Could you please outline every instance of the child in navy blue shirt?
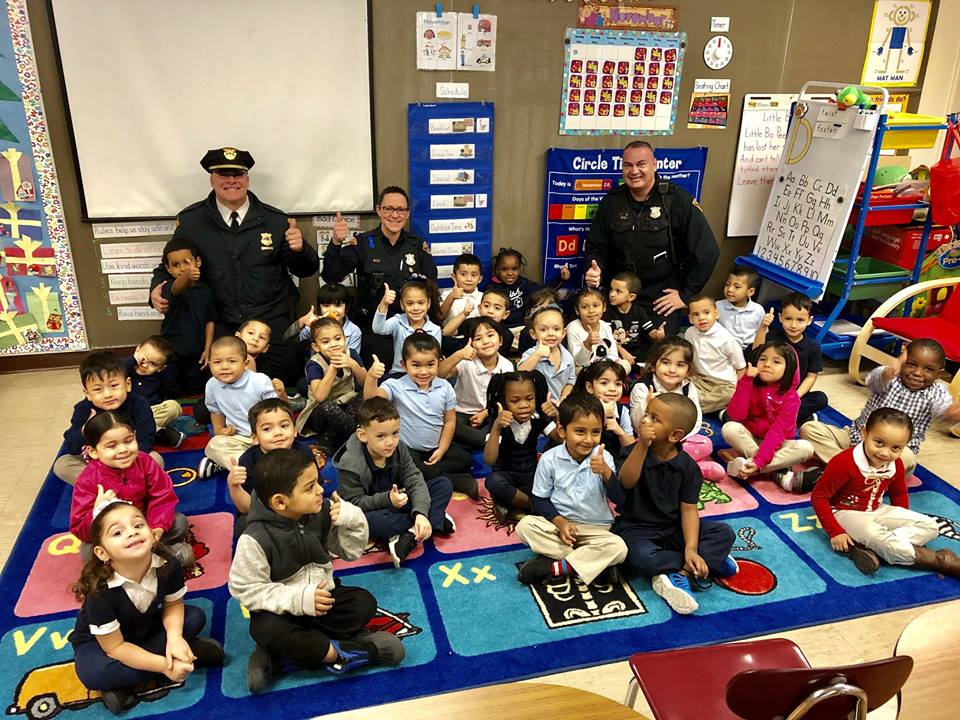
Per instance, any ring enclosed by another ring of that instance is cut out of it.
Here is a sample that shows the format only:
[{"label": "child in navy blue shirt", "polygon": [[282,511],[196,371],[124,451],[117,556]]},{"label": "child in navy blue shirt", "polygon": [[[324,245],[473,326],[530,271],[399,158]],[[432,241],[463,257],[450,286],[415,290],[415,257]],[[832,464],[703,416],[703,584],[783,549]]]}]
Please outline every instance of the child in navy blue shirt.
[{"label": "child in navy blue shirt", "polygon": [[478,497],[477,483],[471,474],[472,456],[467,450],[453,443],[456,426],[456,396],[450,383],[437,377],[441,350],[438,341],[426,334],[418,333],[409,336],[404,340],[401,351],[401,364],[406,374],[399,378],[388,379],[377,389],[377,381],[385,372],[385,365],[375,356],[364,385],[364,399],[379,396],[391,400],[397,408],[401,418],[401,439],[408,448],[414,461],[427,480],[445,475],[453,484],[454,489],[474,499]]},{"label": "child in navy blue shirt", "polygon": [[166,397],[179,397],[203,392],[204,378],[202,370],[206,367],[214,334],[214,324],[217,318],[212,290],[200,279],[202,260],[196,246],[188,240],[176,237],[166,244],[163,251],[163,263],[174,281],[164,283],[160,294],[170,305],[161,323],[161,333],[173,346],[174,351],[167,363],[164,380]]},{"label": "child in navy blue shirt", "polygon": [[618,517],[612,529],[627,545],[627,563],[652,579],[653,590],[678,614],[690,614],[699,607],[691,592],[691,580],[710,576],[727,577],[738,573],[737,562],[729,555],[735,539],[734,531],[724,523],[700,520],[698,513],[699,495],[703,477],[695,461],[683,451],[680,444],[694,427],[698,414],[695,404],[688,398],[677,393],[662,393],[649,400],[638,431],[639,440],[622,452],[619,482],[608,485],[608,495],[617,505]]},{"label": "child in navy blue shirt", "polygon": [[166,399],[164,392],[164,378],[167,364],[174,351],[170,342],[161,335],[153,335],[142,341],[135,350],[133,356],[123,359],[127,376],[131,381],[131,393],[144,397],[150,405],[157,429],[155,439],[158,444],[176,448],[180,445],[185,437],[183,433],[169,426],[183,413],[180,405],[175,399]]},{"label": "child in navy blue shirt", "polygon": [[69,428],[64,434],[63,454],[58,457],[53,466],[54,475],[73,486],[80,473],[86,466],[86,458],[82,455],[84,444],[82,430],[87,420],[101,410],[109,410],[126,417],[130,420],[134,428],[139,449],[150,454],[163,469],[163,458],[153,450],[156,426],[149,403],[141,396],[130,393],[131,383],[128,377],[122,360],[109,351],[90,353],[82,362],[79,369],[85,399],[75,405]]}]

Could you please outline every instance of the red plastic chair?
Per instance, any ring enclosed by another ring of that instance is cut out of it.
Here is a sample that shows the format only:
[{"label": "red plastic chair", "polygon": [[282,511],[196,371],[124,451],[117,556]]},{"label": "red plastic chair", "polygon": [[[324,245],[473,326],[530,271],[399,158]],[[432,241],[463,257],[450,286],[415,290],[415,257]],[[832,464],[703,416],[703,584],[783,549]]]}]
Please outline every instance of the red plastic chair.
[{"label": "red plastic chair", "polygon": [[[867,358],[881,364],[891,364],[896,358],[868,344],[874,330],[879,329],[908,340],[926,337],[936,339],[944,348],[946,356],[951,361],[960,361],[960,294],[956,287],[960,282],[960,278],[953,277],[927,281],[910,286],[900,291],[882,303],[867,321],[858,336],[851,350],[848,366],[849,374],[859,383],[865,382],[860,370],[861,359]],[[941,289],[952,289],[939,315],[919,318],[887,316],[908,300],[930,294],[935,297]],[[954,398],[960,398],[960,371],[950,383],[950,390]]]},{"label": "red plastic chair", "polygon": [[866,712],[880,706],[896,694],[909,675],[913,665],[912,659],[906,656],[857,665],[831,668],[811,668],[799,648],[788,639],[761,640],[671,651],[635,654],[628,660],[636,678],[631,681],[626,700],[628,706],[633,706],[638,688],[642,689],[655,718],[666,720],[771,720],[775,718],[818,720],[846,718],[856,709],[858,720],[866,720]]}]

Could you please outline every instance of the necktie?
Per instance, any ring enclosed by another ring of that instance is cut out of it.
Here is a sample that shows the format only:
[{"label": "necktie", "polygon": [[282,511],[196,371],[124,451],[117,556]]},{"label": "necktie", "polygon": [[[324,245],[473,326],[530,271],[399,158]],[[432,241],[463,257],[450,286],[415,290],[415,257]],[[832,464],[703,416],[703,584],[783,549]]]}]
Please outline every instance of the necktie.
[{"label": "necktie", "polygon": [[237,211],[233,211],[230,216],[231,220],[230,227],[231,232],[236,233],[238,232],[240,224],[239,221],[239,215]]}]

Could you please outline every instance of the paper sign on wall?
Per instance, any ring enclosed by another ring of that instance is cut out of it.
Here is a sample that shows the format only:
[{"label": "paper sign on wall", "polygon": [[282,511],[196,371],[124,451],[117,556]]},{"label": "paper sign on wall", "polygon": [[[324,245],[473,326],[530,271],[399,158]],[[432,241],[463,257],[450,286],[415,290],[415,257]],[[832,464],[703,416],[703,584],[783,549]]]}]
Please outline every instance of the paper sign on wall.
[{"label": "paper sign on wall", "polygon": [[862,76],[862,84],[884,86],[916,86],[925,49],[927,29],[931,7],[929,0],[876,0]]},{"label": "paper sign on wall", "polygon": [[444,13],[439,16],[434,12],[417,12],[416,22],[417,44],[417,70],[470,70],[491,72],[495,70],[497,19],[495,15],[480,15],[475,18],[472,13]]}]

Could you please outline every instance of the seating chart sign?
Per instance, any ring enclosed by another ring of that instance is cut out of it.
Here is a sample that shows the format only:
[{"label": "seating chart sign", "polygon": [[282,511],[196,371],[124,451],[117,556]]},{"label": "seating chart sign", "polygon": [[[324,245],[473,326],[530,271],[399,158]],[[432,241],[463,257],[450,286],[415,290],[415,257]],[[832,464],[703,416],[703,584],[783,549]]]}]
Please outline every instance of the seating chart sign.
[{"label": "seating chart sign", "polygon": [[675,33],[567,28],[566,46],[559,134],[601,135],[606,134],[647,135],[668,135],[673,133],[676,114],[686,33]]}]

